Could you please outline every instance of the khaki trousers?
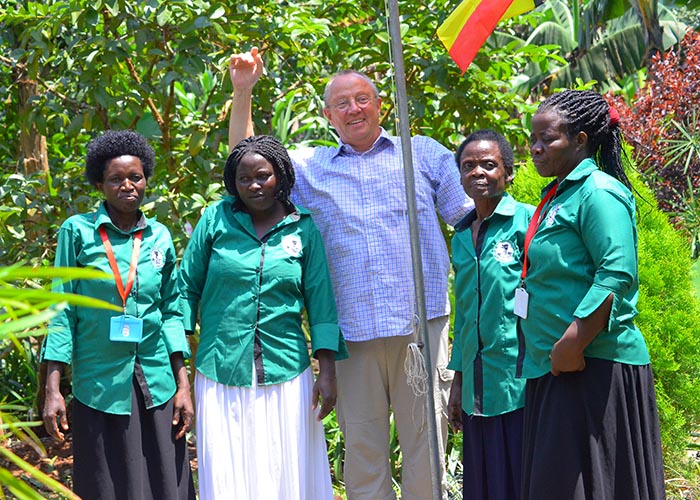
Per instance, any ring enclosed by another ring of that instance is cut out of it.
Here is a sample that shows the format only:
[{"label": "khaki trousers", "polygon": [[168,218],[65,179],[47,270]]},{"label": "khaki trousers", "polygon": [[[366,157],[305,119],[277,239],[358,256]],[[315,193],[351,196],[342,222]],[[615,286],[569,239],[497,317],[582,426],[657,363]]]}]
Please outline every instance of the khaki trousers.
[{"label": "khaki trousers", "polygon": [[[339,423],[345,439],[345,461],[344,476],[348,500],[395,500],[396,496],[392,487],[389,446],[390,436],[390,412],[393,412],[403,459],[402,464],[401,500],[432,500],[432,486],[426,399],[427,395],[417,396],[408,385],[404,366],[408,344],[414,341],[413,334],[358,342],[347,342],[350,358],[336,363],[338,390],[337,410]],[[449,318],[445,316],[428,321],[432,365],[440,458],[444,484],[444,445],[447,435],[446,407],[453,373],[446,369],[448,358],[448,338]],[[442,494],[446,498],[445,487]]]}]

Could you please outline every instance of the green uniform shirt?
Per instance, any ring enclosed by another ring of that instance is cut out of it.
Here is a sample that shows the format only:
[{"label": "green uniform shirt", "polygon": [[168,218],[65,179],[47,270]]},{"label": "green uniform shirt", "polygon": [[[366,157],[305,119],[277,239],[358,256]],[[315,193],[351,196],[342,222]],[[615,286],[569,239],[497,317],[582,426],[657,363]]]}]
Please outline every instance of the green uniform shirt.
[{"label": "green uniform shirt", "polygon": [[584,352],[585,356],[636,365],[649,364],[649,356],[643,337],[632,321],[635,316],[638,291],[637,248],[637,234],[634,198],[627,188],[614,178],[599,170],[595,162],[589,158],[581,162],[559,185],[556,193],[543,215],[542,221],[531,243],[528,258],[530,263],[525,283],[529,298],[528,316],[521,324],[525,342],[523,377],[536,378],[550,371],[549,354],[554,344],[563,334],[575,317],[586,318],[612,293],[614,300],[607,327],[597,335]]},{"label": "green uniform shirt", "polygon": [[312,353],[322,348],[337,352],[336,360],[347,357],[347,351],[338,327],[336,308],[322,239],[308,211],[300,209],[286,217],[270,230],[262,240],[258,238],[249,215],[233,208],[233,198],[228,197],[207,207],[195,229],[182,261],[180,281],[186,330],[194,330],[198,310],[200,321],[200,341],[196,358],[196,368],[207,377],[227,386],[251,387],[254,365],[259,385],[282,383],[296,377],[310,365],[307,343],[302,327],[302,311],[305,307],[310,326]]},{"label": "green uniform shirt", "polygon": [[[103,204],[95,213],[75,215],[66,220],[60,228],[55,263],[56,267],[92,267],[113,275],[98,229],[104,224],[125,286],[133,250],[133,236],[139,229],[143,229],[142,240],[135,281],[126,303],[127,314],[143,319],[143,337],[139,343],[110,341],[110,318],[121,314],[115,311],[91,308],[68,306],[51,320],[42,355],[44,361],[57,361],[72,365],[73,394],[83,404],[104,412],[125,415],[131,414],[132,382],[136,360],[141,365],[147,388],[145,395],[146,406],[150,408],[167,402],[175,393],[176,384],[170,363],[170,354],[178,351],[190,356],[179,305],[176,269],[176,256],[170,234],[166,227],[152,219],[142,218],[134,229],[127,233],[114,226]],[[122,306],[115,279],[101,280],[76,280],[64,283],[56,280],[53,287],[54,291],[81,294]]]},{"label": "green uniform shirt", "polygon": [[483,221],[477,237],[477,248],[473,242],[471,224],[476,218],[476,210],[471,211],[455,228],[456,232],[452,240],[452,261],[455,272],[455,295],[454,340],[449,368],[462,372],[462,408],[468,415],[491,416],[500,415],[523,407],[525,380],[515,377],[518,348],[516,317],[513,312],[515,290],[520,279],[524,238],[534,207],[517,202],[505,193],[494,213]]}]

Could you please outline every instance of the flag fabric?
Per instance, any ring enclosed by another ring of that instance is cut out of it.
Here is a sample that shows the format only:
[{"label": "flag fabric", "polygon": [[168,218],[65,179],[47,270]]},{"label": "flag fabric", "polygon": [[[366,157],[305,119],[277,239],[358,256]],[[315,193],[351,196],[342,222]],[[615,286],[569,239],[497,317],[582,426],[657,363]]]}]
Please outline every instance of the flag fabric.
[{"label": "flag fabric", "polygon": [[464,0],[452,13],[438,29],[438,36],[447,49],[451,57],[464,73],[480,48],[493,31],[499,21],[522,14],[541,4],[545,0]]}]

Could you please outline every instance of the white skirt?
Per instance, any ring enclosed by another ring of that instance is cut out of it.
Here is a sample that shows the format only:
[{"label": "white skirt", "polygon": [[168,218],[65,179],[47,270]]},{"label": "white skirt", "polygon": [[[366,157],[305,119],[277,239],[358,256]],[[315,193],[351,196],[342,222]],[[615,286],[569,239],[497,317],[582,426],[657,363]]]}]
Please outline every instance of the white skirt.
[{"label": "white skirt", "polygon": [[212,380],[197,371],[195,385],[199,500],[334,500],[323,424],[316,421],[312,407],[313,373],[310,367],[297,377],[287,382],[266,386],[257,386],[253,370],[253,386],[249,388],[223,385]]}]

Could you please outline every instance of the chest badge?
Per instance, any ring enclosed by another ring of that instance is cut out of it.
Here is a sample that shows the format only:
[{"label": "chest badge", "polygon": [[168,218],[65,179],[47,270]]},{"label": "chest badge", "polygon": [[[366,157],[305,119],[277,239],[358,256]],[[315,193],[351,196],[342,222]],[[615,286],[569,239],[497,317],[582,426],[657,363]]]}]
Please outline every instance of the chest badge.
[{"label": "chest badge", "polygon": [[548,212],[545,221],[545,226],[550,227],[554,224],[556,216],[561,208],[561,204],[557,204],[557,205],[552,206],[550,210]]},{"label": "chest badge", "polygon": [[165,262],[165,255],[163,251],[158,247],[154,247],[150,253],[150,258],[153,265],[155,269],[163,269]]},{"label": "chest badge", "polygon": [[291,234],[283,237],[281,243],[283,250],[289,255],[293,257],[297,257],[301,254],[302,248],[302,243],[300,238],[295,234]]},{"label": "chest badge", "polygon": [[508,263],[514,261],[514,256],[515,250],[513,245],[508,241],[503,240],[497,243],[493,250],[493,257],[498,261],[502,263]]}]

